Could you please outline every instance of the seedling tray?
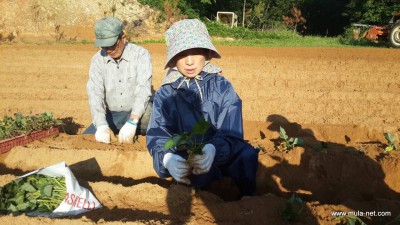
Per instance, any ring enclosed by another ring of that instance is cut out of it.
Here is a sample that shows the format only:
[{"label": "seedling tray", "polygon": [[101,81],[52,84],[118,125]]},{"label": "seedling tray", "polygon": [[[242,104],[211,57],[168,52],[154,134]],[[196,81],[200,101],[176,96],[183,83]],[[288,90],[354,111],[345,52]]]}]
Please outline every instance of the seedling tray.
[{"label": "seedling tray", "polygon": [[34,141],[37,140],[49,137],[60,133],[60,131],[59,127],[55,127],[45,130],[35,131],[27,135],[22,135],[17,137],[4,140],[0,141],[0,153],[4,153],[9,151],[11,149],[16,146],[24,145]]}]

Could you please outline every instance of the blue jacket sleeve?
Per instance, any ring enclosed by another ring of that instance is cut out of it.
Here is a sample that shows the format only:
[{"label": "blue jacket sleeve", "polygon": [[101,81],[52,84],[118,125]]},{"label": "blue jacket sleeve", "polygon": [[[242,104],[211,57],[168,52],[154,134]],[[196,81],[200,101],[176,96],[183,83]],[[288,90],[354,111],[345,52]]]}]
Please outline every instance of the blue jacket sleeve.
[{"label": "blue jacket sleeve", "polygon": [[168,114],[164,110],[163,104],[167,104],[163,100],[161,95],[157,92],[154,98],[153,105],[153,109],[148,127],[146,135],[146,142],[149,152],[153,159],[153,166],[156,172],[160,178],[165,178],[171,176],[168,170],[164,167],[163,163],[163,159],[165,154],[173,151],[164,149],[164,145],[168,139],[172,136],[171,132],[167,129],[172,125],[168,123],[173,120],[168,118]]},{"label": "blue jacket sleeve", "polygon": [[228,163],[232,158],[243,146],[245,144],[243,138],[243,131],[242,108],[242,102],[241,100],[231,85],[229,85],[222,97],[222,101],[220,103],[219,110],[216,114],[214,118],[216,122],[216,132],[213,136],[208,142],[212,144],[216,147],[216,153],[215,157],[214,162],[217,165]]}]

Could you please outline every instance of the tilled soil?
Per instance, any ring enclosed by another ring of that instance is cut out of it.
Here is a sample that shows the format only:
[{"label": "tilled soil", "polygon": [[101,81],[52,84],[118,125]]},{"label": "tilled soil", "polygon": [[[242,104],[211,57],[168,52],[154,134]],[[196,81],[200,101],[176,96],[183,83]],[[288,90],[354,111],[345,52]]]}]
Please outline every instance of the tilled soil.
[{"label": "tilled soil", "polygon": [[[235,47],[216,46],[223,58],[214,62],[223,69],[223,75],[230,80],[243,101],[245,139],[255,146],[261,146],[266,150],[260,152],[257,179],[257,195],[236,200],[237,188],[228,178],[212,185],[204,190],[196,190],[177,184],[170,179],[164,180],[158,178],[152,167],[152,160],[145,146],[145,136],[132,145],[113,143],[108,145],[95,142],[93,136],[80,134],[91,122],[86,90],[90,59],[97,49],[90,45],[0,45],[1,66],[0,71],[0,116],[11,115],[16,112],[29,113],[53,112],[54,116],[63,120],[65,124],[63,132],[58,136],[39,140],[23,146],[19,146],[0,156],[0,186],[27,172],[63,161],[68,164],[82,186],[88,187],[105,207],[100,209],[73,217],[55,219],[36,217],[6,215],[0,217],[1,224],[75,224],[79,225],[102,224],[287,224],[282,218],[281,213],[293,192],[305,202],[305,207],[293,224],[338,224],[331,212],[376,212],[377,216],[359,216],[366,224],[386,224],[400,214],[399,152],[385,153],[386,141],[382,132],[390,132],[400,138],[400,74],[400,51],[389,49],[360,48],[281,48]],[[164,75],[165,47],[162,43],[144,45],[151,53],[153,64],[153,89],[158,88]],[[288,151],[277,151],[280,125],[285,128],[289,136],[305,138],[307,145]],[[325,143],[328,148],[321,148],[321,142]]]}]

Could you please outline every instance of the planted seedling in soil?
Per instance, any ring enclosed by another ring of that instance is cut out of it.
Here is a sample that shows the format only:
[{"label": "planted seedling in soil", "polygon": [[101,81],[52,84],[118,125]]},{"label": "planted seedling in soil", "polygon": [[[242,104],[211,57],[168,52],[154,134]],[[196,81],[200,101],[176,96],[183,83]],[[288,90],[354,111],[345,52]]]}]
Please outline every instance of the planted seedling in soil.
[{"label": "planted seedling in soil", "polygon": [[355,224],[363,225],[367,225],[367,224],[363,222],[360,218],[356,216],[347,215],[345,216],[338,216],[331,220],[334,221],[341,221],[341,224],[352,225],[357,225]]},{"label": "planted seedling in soil", "polygon": [[305,143],[304,139],[295,137],[289,137],[286,133],[285,129],[281,127],[280,128],[280,137],[282,140],[279,145],[278,148],[278,150],[285,150],[285,151],[293,149],[296,146],[303,146]]},{"label": "planted seedling in soil", "polygon": [[[165,150],[166,149],[170,149],[176,147],[178,151],[187,151],[190,157],[191,155],[202,154],[202,149],[205,145],[204,140],[204,136],[207,131],[211,126],[211,124],[206,121],[204,117],[201,117],[199,121],[194,125],[191,132],[187,132],[174,135],[170,138],[167,141],[164,145]],[[200,135],[201,137],[200,142],[196,141]]]},{"label": "planted seedling in soil", "polygon": [[385,149],[386,154],[387,153],[389,153],[393,150],[397,150],[396,151],[398,150],[397,145],[393,142],[395,142],[395,136],[392,134],[388,132],[385,132],[384,135],[388,143],[388,145]]},{"label": "planted seedling in soil", "polygon": [[286,203],[286,205],[285,207],[280,213],[281,218],[286,222],[292,222],[296,220],[296,219],[301,213],[304,207],[304,204],[301,198],[293,194]]},{"label": "planted seedling in soil", "polygon": [[13,181],[0,188],[0,213],[4,214],[9,213],[18,214],[26,212],[52,212],[59,206],[66,196],[66,186],[64,177],[52,177],[41,174],[33,174]]}]

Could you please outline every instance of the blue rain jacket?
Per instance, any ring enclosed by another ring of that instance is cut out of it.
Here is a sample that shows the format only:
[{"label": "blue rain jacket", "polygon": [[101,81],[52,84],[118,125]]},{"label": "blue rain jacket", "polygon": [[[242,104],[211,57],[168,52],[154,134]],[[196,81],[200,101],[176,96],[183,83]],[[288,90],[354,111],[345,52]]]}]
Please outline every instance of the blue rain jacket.
[{"label": "blue rain jacket", "polygon": [[153,109],[146,136],[147,147],[153,159],[153,166],[159,177],[165,178],[170,176],[169,172],[163,165],[163,158],[166,153],[171,152],[185,156],[173,149],[164,150],[164,145],[169,138],[176,134],[191,131],[194,125],[203,116],[212,126],[205,135],[205,143],[210,143],[214,145],[216,149],[216,153],[213,165],[218,166],[228,165],[242,149],[249,145],[243,141],[242,102],[229,81],[219,74],[211,74],[204,71],[200,73],[200,79],[197,79],[198,86],[194,79],[190,79],[188,85],[184,82],[179,86],[184,78],[182,77],[168,84],[161,86],[154,96]]}]

